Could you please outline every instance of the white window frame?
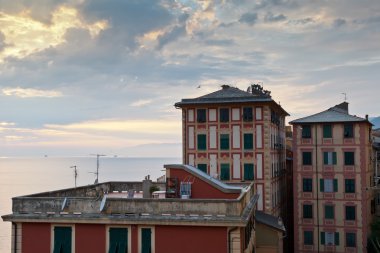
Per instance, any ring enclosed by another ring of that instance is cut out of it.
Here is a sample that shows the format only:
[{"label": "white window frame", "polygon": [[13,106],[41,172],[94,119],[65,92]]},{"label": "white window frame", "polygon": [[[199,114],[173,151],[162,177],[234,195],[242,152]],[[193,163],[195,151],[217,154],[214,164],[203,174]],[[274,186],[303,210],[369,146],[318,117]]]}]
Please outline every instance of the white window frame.
[{"label": "white window frame", "polygon": [[131,226],[119,225],[106,225],[106,245],[105,252],[108,252],[109,250],[110,243],[109,230],[111,228],[127,228],[128,232],[128,253],[132,252],[131,249],[131,244],[132,242],[131,237],[132,231]]},{"label": "white window frame", "polygon": [[139,226],[138,229],[138,253],[141,253],[142,247],[142,237],[141,239],[142,228],[147,228],[151,229],[151,249],[152,249],[151,253],[155,253],[155,227],[153,226]]}]

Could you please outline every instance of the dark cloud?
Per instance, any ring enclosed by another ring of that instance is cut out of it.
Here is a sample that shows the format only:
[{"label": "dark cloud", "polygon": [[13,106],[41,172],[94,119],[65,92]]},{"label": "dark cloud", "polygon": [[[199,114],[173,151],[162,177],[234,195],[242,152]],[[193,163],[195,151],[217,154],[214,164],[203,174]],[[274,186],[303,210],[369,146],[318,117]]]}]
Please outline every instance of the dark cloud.
[{"label": "dark cloud", "polygon": [[291,24],[300,25],[304,25],[308,24],[313,23],[315,22],[313,18],[302,18],[304,19],[290,20],[289,23]]},{"label": "dark cloud", "polygon": [[264,21],[268,23],[277,22],[283,21],[287,19],[287,17],[283,14],[274,15],[274,14],[270,12],[266,14],[264,18]]},{"label": "dark cloud", "polygon": [[167,44],[176,40],[181,36],[186,34],[186,30],[185,26],[175,26],[173,29],[166,33],[158,37],[158,44],[157,49],[161,49]]},{"label": "dark cloud", "polygon": [[342,26],[346,25],[347,21],[345,19],[339,18],[337,19],[335,19],[333,23],[333,27],[337,28]]},{"label": "dark cloud", "polygon": [[257,22],[258,17],[257,13],[246,13],[242,15],[239,20],[240,23],[245,23],[252,26],[253,25]]}]

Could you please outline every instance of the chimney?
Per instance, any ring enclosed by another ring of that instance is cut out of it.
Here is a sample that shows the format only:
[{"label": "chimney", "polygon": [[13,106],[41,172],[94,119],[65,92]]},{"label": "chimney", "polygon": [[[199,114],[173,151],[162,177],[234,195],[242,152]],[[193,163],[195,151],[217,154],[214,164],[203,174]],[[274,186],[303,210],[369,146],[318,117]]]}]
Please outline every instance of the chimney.
[{"label": "chimney", "polygon": [[225,84],[220,86],[222,87],[223,90],[230,88],[230,86]]},{"label": "chimney", "polygon": [[346,102],[343,102],[343,103],[336,105],[335,108],[340,108],[338,109],[344,110],[348,115],[348,105],[350,105]]},{"label": "chimney", "polygon": [[365,117],[368,122],[369,117],[368,119],[368,114],[366,114]]}]

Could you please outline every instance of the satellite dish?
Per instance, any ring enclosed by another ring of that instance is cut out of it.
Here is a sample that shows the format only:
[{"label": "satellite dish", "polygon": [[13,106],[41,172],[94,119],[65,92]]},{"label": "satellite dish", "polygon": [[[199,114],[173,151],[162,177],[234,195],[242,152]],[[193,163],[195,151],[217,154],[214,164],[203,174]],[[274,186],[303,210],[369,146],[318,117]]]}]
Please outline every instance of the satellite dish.
[{"label": "satellite dish", "polygon": [[100,211],[103,211],[104,207],[105,209],[106,200],[107,198],[105,194],[100,204]]},{"label": "satellite dish", "polygon": [[67,198],[66,196],[63,202],[61,207],[61,211],[63,211],[66,206],[67,202]]}]

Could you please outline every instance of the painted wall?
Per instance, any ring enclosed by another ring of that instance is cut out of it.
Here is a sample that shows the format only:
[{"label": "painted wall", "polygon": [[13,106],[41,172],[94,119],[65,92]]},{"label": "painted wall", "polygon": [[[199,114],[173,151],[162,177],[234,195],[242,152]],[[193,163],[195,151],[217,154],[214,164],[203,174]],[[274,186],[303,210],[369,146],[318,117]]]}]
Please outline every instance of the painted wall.
[{"label": "painted wall", "polygon": [[234,199],[238,198],[240,194],[236,193],[225,193],[195,176],[181,169],[170,169],[169,175],[173,178],[176,177],[178,178],[179,182],[184,181],[188,181],[189,177],[191,177],[191,182],[195,182],[192,185],[192,194],[191,198],[196,199]]},{"label": "painted wall", "polygon": [[156,245],[156,252],[169,253],[223,253],[223,252],[227,253],[227,228],[223,227],[189,227],[181,226],[183,227],[173,226],[155,226],[156,239],[155,237]]},{"label": "painted wall", "polygon": [[89,252],[94,253],[103,253],[106,248],[106,232],[105,225],[89,224],[75,224],[75,253],[85,253]]},{"label": "painted wall", "polygon": [[51,228],[50,223],[22,223],[22,253],[50,253]]}]

